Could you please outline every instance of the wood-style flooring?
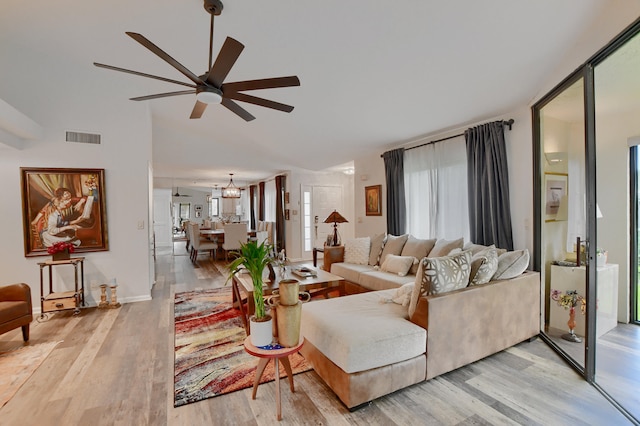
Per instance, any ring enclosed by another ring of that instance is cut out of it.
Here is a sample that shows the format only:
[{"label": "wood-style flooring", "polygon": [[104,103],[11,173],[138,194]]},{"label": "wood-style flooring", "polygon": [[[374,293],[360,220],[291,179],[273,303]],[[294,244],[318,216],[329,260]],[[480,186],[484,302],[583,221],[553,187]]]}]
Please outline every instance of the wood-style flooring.
[{"label": "wood-style flooring", "polygon": [[[17,393],[0,411],[0,424],[4,426],[45,425],[286,425],[480,425],[505,424],[548,425],[621,425],[630,424],[605,398],[570,368],[540,339],[524,343],[455,371],[383,397],[353,412],[349,412],[313,371],[295,375],[296,392],[292,394],[285,385],[282,390],[283,421],[277,423],[275,413],[274,383],[260,385],[256,400],[251,400],[251,389],[244,390],[180,407],[173,408],[173,364],[174,360],[173,299],[176,292],[199,288],[223,287],[225,278],[204,254],[200,256],[197,266],[192,265],[188,256],[174,256],[169,249],[157,254],[157,281],[152,291],[153,301],[126,304],[114,310],[83,309],[80,315],[72,317],[71,312],[57,313],[44,323],[32,323],[31,342],[62,341]],[[21,345],[21,333],[17,330],[0,336],[0,351]]]}]

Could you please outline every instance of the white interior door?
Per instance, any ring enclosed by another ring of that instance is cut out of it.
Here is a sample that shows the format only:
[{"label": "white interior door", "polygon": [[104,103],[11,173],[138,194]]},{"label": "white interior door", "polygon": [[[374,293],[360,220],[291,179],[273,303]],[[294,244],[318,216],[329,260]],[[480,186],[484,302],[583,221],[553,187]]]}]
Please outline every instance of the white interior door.
[{"label": "white interior door", "polygon": [[341,186],[333,186],[312,185],[308,186],[302,186],[301,202],[302,212],[302,245],[301,250],[304,258],[311,258],[313,247],[322,247],[327,239],[327,235],[333,235],[333,225],[324,223],[324,221],[334,209],[339,212],[343,211],[343,191]]}]

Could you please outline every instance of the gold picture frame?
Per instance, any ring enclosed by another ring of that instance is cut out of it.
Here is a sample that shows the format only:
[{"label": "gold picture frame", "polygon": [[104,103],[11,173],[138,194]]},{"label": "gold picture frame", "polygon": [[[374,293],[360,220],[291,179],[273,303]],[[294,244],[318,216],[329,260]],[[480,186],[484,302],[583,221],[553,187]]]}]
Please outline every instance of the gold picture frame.
[{"label": "gold picture frame", "polygon": [[26,257],[48,255],[47,248],[59,242],[70,242],[76,246],[74,252],[107,251],[108,247],[104,169],[40,168],[21,168],[21,183],[23,216],[24,248]]},{"label": "gold picture frame", "polygon": [[365,209],[366,216],[381,216],[382,212],[381,191],[382,185],[366,186],[365,189]]}]

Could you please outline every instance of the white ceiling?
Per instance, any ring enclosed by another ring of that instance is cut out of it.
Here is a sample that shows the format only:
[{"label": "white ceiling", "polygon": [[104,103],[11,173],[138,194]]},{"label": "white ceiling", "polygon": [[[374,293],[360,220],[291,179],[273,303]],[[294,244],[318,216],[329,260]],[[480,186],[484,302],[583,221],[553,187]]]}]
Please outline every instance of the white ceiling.
[{"label": "white ceiling", "polygon": [[[149,101],[152,114],[154,172],[168,187],[178,180],[180,186],[225,184],[231,171],[237,184],[265,178],[284,170],[301,169],[316,171],[341,167],[354,159],[432,133],[508,113],[511,109],[530,103],[556,67],[608,4],[599,0],[477,1],[404,0],[393,2],[362,0],[313,2],[285,0],[270,2],[254,0],[228,0],[215,22],[214,56],[227,35],[241,41],[246,47],[225,82],[292,75],[298,75],[302,86],[250,92],[252,94],[295,106],[290,114],[241,103],[257,119],[247,123],[220,105],[210,105],[200,120],[188,119],[195,100],[193,94]],[[26,68],[40,62],[45,77],[52,63],[59,71],[54,79],[77,79],[81,73],[96,86],[107,87],[125,101],[130,97],[185,89],[176,85],[93,67],[94,61],[187,82],[185,77],[125,34],[125,30],[141,33],[197,75],[207,71],[209,18],[200,0],[60,0],[53,2],[14,0],[0,1],[0,61],[11,61],[3,65],[0,97],[38,122],[37,106],[7,85]]]}]

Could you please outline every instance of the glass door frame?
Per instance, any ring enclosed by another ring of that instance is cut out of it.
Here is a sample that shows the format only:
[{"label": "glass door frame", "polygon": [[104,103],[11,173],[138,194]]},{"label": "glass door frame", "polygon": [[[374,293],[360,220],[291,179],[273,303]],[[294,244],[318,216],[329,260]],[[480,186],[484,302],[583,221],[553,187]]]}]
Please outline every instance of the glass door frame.
[{"label": "glass door frame", "polygon": [[640,189],[640,145],[629,146],[629,160],[630,192],[629,196],[630,201],[630,255],[631,259],[630,266],[630,321],[636,324],[640,324],[640,312],[638,299],[639,287],[639,266],[640,268],[639,249],[640,239],[638,226],[640,225],[639,210],[640,195],[638,192]]},{"label": "glass door frame", "polygon": [[[586,321],[587,329],[586,335],[584,367],[579,364],[563,350],[545,333],[543,324],[544,318],[541,318],[541,338],[603,395],[607,399],[627,417],[634,422],[638,421],[602,388],[595,382],[596,352],[596,311],[597,279],[596,269],[597,229],[596,206],[596,129],[594,75],[594,68],[636,35],[640,33],[640,19],[638,19],[567,77],[532,107],[534,207],[534,250],[532,262],[534,270],[542,271],[542,240],[544,220],[542,216],[542,186],[543,178],[541,120],[541,109],[579,79],[584,78],[585,156],[586,234],[588,242],[586,255],[588,259],[586,275],[587,303]],[[633,267],[634,262],[630,262],[630,267]],[[637,275],[637,270],[630,273]]]}]

